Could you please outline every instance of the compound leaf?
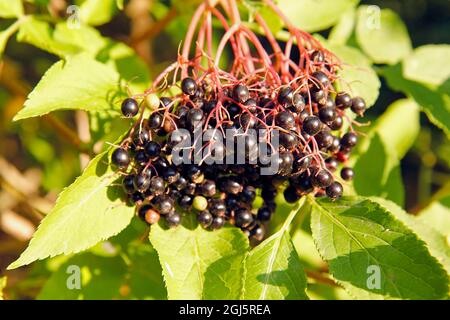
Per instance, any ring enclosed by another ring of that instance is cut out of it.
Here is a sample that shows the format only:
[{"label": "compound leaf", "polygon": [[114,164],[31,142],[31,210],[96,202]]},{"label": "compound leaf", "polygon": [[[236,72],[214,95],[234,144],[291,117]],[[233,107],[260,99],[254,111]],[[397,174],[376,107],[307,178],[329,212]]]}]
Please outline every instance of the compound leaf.
[{"label": "compound leaf", "polygon": [[409,54],[412,48],[411,42],[406,27],[400,17],[393,11],[389,9],[381,9],[376,6],[359,6],[357,14],[356,39],[363,50],[374,62],[379,63],[395,64],[404,57]]},{"label": "compound leaf", "polygon": [[18,120],[43,115],[55,110],[68,109],[80,109],[88,111],[93,111],[112,110],[112,104],[119,98],[119,76],[117,72],[111,68],[90,58],[83,55],[77,55],[65,61],[60,61],[53,65],[45,74],[41,80],[28,97],[24,107],[13,119]]},{"label": "compound leaf", "polygon": [[314,240],[321,255],[328,263],[330,272],[336,280],[354,297],[364,299],[398,298],[403,299],[441,299],[447,297],[449,286],[449,280],[445,271],[435,258],[431,256],[425,243],[383,206],[370,199],[359,197],[345,197],[338,201],[332,201],[328,199],[310,200],[312,204],[311,226]]},{"label": "compound leaf", "polygon": [[304,202],[302,200],[291,212],[280,230],[253,249],[247,256],[245,263],[245,270],[243,290],[241,296],[242,299],[258,300],[275,299],[308,299],[305,292],[307,283],[305,274],[299,258],[289,234],[289,229],[291,222]]},{"label": "compound leaf", "polygon": [[168,299],[238,299],[242,285],[242,267],[245,255],[249,247],[248,241],[243,233],[237,228],[226,226],[213,232],[205,230],[196,223],[194,214],[189,214],[184,217],[183,225],[173,229],[166,230],[162,224],[152,226],[150,234],[150,241],[158,253],[168,293]]},{"label": "compound leaf", "polygon": [[123,192],[120,185],[111,185],[120,177],[111,168],[109,164],[109,152],[104,152],[93,159],[80,177],[71,185],[61,193],[52,211],[44,218],[25,251],[21,254],[20,258],[11,264],[8,268],[12,269],[29,264],[34,261],[62,254],[77,253],[93,246],[102,240],[106,239],[118,233],[128,225],[134,213],[134,208],[126,206],[122,198]]}]

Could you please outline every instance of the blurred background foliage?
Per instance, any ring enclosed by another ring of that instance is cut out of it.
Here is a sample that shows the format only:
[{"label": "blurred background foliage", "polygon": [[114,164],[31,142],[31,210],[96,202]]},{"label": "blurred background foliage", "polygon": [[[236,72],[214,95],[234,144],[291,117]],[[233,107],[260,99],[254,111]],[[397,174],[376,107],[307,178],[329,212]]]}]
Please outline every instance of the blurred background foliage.
[{"label": "blurred background foliage", "polygon": [[[58,55],[49,53],[18,39],[20,35],[9,38],[0,64],[0,271],[4,269],[25,247],[43,215],[51,209],[58,193],[78,176],[92,154],[91,150],[98,152],[103,146],[96,141],[111,141],[126,129],[122,121],[115,122],[105,113],[90,118],[84,111],[60,111],[41,117],[13,123],[12,118],[22,107],[27,96],[48,68],[58,60]],[[185,34],[192,14],[200,0],[133,0],[125,1],[124,11],[118,10],[113,0],[105,0],[100,11],[85,10],[80,13],[83,19],[96,28],[103,36],[114,40],[96,53],[97,60],[113,61],[127,79],[132,81],[134,90],[143,90],[149,81],[175,59],[178,47]],[[132,224],[123,235],[95,249],[95,256],[90,252],[72,257],[63,257],[35,264],[33,268],[23,268],[9,273],[6,293],[10,299],[19,298],[51,297],[52,288],[64,274],[54,272],[70,258],[82,266],[87,260],[92,265],[84,271],[109,270],[107,274],[91,274],[105,283],[102,292],[93,292],[94,288],[87,288],[83,293],[83,298],[165,298],[166,294],[159,274],[148,275],[148,270],[160,268],[155,253],[150,245],[137,247],[135,242],[128,243],[123,239],[141,234],[142,225]],[[420,117],[421,127],[412,147],[401,160],[401,172],[405,190],[405,208],[413,214],[432,205],[435,198],[450,193],[450,140],[421,113]],[[450,43],[450,0],[368,0],[359,3],[393,9],[405,22],[414,48],[425,44],[436,43]],[[86,6],[83,1],[49,0],[25,0],[25,12],[40,15],[50,22],[67,20],[67,7],[71,4]],[[390,104],[405,95],[389,88],[383,77],[379,98],[367,114],[368,121],[373,121],[383,113]],[[322,28],[307,20],[294,23],[327,39],[344,12],[338,10],[327,15]],[[341,298],[342,292],[330,291],[328,287],[315,283],[311,294],[313,298]],[[319,263],[320,257],[307,253],[302,258],[307,266]],[[294,242],[309,243],[302,231],[294,235]],[[0,30],[6,30],[14,19],[0,19]],[[125,260],[110,252],[122,247]],[[125,43],[137,53],[139,58],[130,53],[128,47],[120,47],[119,42]],[[357,42],[353,31],[347,41],[350,46]],[[142,292],[143,283],[154,288],[154,292]],[[251,8],[258,5],[258,1],[246,0],[245,4]],[[133,268],[126,268],[129,261],[139,261]],[[144,254],[153,258],[143,260],[138,257]],[[279,0],[281,7],[288,2],[294,0]],[[100,268],[103,263],[115,268]],[[37,30],[37,38],[46,36]],[[4,281],[0,278],[0,292]],[[78,296],[69,296],[65,298],[81,298]],[[277,28],[276,21],[270,27]],[[316,15],[315,11],[305,15]],[[81,43],[90,39],[79,39]],[[338,1],[352,3],[358,1]]]}]

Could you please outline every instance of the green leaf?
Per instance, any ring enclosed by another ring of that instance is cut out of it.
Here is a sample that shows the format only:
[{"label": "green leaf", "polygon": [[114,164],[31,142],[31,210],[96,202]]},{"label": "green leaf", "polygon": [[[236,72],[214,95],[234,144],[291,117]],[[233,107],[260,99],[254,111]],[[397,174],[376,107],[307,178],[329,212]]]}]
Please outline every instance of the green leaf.
[{"label": "green leaf", "polygon": [[330,43],[338,45],[345,45],[351,36],[355,25],[356,17],[356,12],[353,7],[347,11],[343,14],[341,16],[338,22],[331,30],[328,39]]},{"label": "green leaf", "polygon": [[22,1],[20,0],[0,0],[0,17],[3,18],[16,18],[22,16],[23,16],[23,8]]},{"label": "green leaf", "polygon": [[14,118],[15,121],[31,117],[40,116],[56,110],[69,109],[79,109],[89,111],[115,110],[113,106],[116,101],[120,99],[119,76],[113,69],[88,57],[82,55],[72,57],[65,62],[60,61],[53,65],[45,74],[41,80],[28,97],[24,107]]},{"label": "green leaf", "polygon": [[32,16],[28,16],[20,25],[19,31],[17,35],[17,41],[30,44],[60,57],[65,57],[80,52],[80,48],[69,42],[60,42],[54,39],[54,31],[51,26],[47,22],[39,20]]},{"label": "green leaf", "polygon": [[204,230],[196,223],[195,215],[191,213],[183,218],[183,225],[176,228],[167,230],[160,224],[151,226],[150,239],[151,243],[158,253],[168,293],[168,299],[238,299],[242,285],[241,270],[245,255],[249,247],[248,241],[244,234],[237,228],[227,226],[213,232]]},{"label": "green leaf", "polygon": [[1,277],[0,280],[0,300],[3,300],[4,299],[3,295],[3,291],[7,284],[7,278],[5,277]]},{"label": "green leaf", "polygon": [[356,38],[360,46],[364,51],[374,62],[379,63],[395,64],[410,53],[412,46],[406,27],[400,17],[393,11],[389,9],[384,9],[380,10],[378,6],[360,6],[357,13]]},{"label": "green leaf", "polygon": [[126,206],[122,198],[123,192],[120,185],[112,185],[119,177],[117,173],[113,171],[109,164],[109,153],[105,152],[99,155],[92,160],[81,176],[76,179],[74,183],[61,193],[52,211],[44,218],[26,250],[22,254],[19,259],[12,263],[8,268],[12,269],[29,264],[34,261],[62,254],[77,253],[93,246],[102,240],[106,239],[118,233],[128,225],[134,213],[134,208]]},{"label": "green leaf", "polygon": [[304,201],[301,201],[291,212],[280,230],[264,241],[252,250],[247,256],[245,262],[245,269],[244,284],[241,296],[241,299],[255,300],[296,299],[309,299],[305,293],[306,285],[306,278],[300,261],[289,234],[289,228],[291,223]]},{"label": "green leaf", "polygon": [[342,70],[338,72],[341,78],[339,82],[339,90],[349,91],[356,96],[360,96],[365,99],[367,106],[372,106],[375,102],[379,94],[380,82],[375,72],[372,68],[369,60],[358,49],[347,46],[331,44],[325,44],[327,48],[333,52],[343,63]]},{"label": "green leaf", "polygon": [[[94,300],[92,299],[106,300],[117,299],[119,295],[119,289],[123,282],[127,267],[122,259],[116,256],[112,257],[101,257],[88,252],[76,256],[70,259],[65,263],[55,272],[50,277],[45,284],[38,296],[37,299],[42,300],[73,300],[77,299]],[[71,276],[76,276],[73,268],[79,268],[80,274],[80,289],[67,286],[71,284]]]},{"label": "green leaf", "polygon": [[394,90],[402,92],[414,99],[421,107],[421,108],[426,114],[431,122],[444,131],[450,139],[450,96],[445,89],[446,82],[439,89],[434,90],[418,82],[408,80],[403,77],[402,64],[397,64],[397,65],[384,68],[381,72],[387,81],[388,85]]},{"label": "green leaf", "polygon": [[78,14],[80,19],[83,23],[95,26],[101,25],[109,22],[116,13],[119,3],[114,0],[85,0],[81,6]]},{"label": "green leaf", "polygon": [[399,220],[416,233],[421,240],[425,241],[432,256],[438,260],[446,270],[450,276],[450,247],[445,236],[421,221],[414,216],[407,214],[404,210],[394,203],[381,198],[372,198],[372,200],[378,203],[389,211]]},{"label": "green leaf", "polygon": [[442,198],[431,203],[419,213],[418,219],[436,230],[446,237],[448,245],[450,246],[450,195]]},{"label": "green leaf", "polygon": [[[360,299],[401,298],[399,299],[439,299],[446,298],[449,290],[449,280],[445,271],[435,258],[431,256],[425,243],[385,208],[372,200],[360,197],[345,197],[338,201],[333,201],[326,199],[311,200],[312,204],[311,226],[315,242],[321,255],[329,264],[329,271],[337,281],[353,296]],[[377,275],[373,270],[379,270],[379,283],[373,281]]]},{"label": "green leaf", "polygon": [[[365,173],[360,175],[355,175],[354,184],[355,191],[360,195],[369,196],[378,196],[385,197],[402,205],[404,200],[404,193],[400,168],[400,161],[406,153],[412,146],[420,130],[419,115],[419,107],[413,100],[403,99],[395,102],[389,106],[387,110],[377,121],[364,140],[360,144],[358,151],[359,156],[356,160],[354,167],[355,171]],[[399,127],[398,123],[408,123],[408,126]]]},{"label": "green leaf", "polygon": [[446,80],[450,77],[450,65],[448,62],[450,59],[450,45],[446,44],[439,45],[427,45],[416,48],[411,54],[404,59],[403,64],[403,73],[406,79],[407,79],[419,82],[428,83],[437,86],[441,85]]},{"label": "green leaf", "polygon": [[294,1],[288,0],[277,0],[278,7],[279,7],[295,26],[309,32],[317,31],[329,28],[339,20],[340,16],[338,13],[345,12],[349,9],[356,6],[359,1],[357,0],[338,0],[328,1],[306,0],[298,0]]}]

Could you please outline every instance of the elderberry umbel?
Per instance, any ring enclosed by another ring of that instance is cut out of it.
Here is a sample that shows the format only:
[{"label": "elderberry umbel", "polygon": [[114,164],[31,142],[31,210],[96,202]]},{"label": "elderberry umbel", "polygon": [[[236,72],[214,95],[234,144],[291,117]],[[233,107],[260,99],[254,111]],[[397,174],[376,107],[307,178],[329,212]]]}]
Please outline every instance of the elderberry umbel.
[{"label": "elderberry umbel", "polygon": [[[129,133],[111,154],[111,162],[122,175],[123,190],[129,204],[136,206],[138,216],[151,225],[162,220],[171,228],[181,224],[186,214],[194,215],[199,225],[208,230],[216,230],[229,223],[243,230],[250,238],[261,241],[264,237],[267,224],[276,212],[278,194],[282,194],[286,202],[294,203],[305,195],[328,196],[332,201],[341,197],[345,187],[354,176],[354,172],[348,165],[349,155],[358,142],[357,123],[349,113],[362,117],[367,106],[364,99],[341,89],[338,59],[307,33],[290,30],[292,39],[286,50],[280,50],[265,23],[260,26],[266,33],[269,45],[263,44],[255,34],[242,23],[233,27],[249,36],[243,38],[228,34],[222,40],[214,57],[209,49],[212,44],[203,38],[199,42],[187,38],[178,60],[156,78],[151,88],[124,100],[121,106],[122,114],[129,119],[138,116]],[[220,56],[227,45],[235,54],[235,63],[228,68],[219,68]],[[199,19],[191,27],[193,31],[198,26],[208,29],[214,28],[211,21]],[[190,46],[195,43],[197,55],[190,59]],[[299,48],[300,54],[291,54],[293,43]],[[263,0],[277,13],[277,7],[269,0]],[[266,147],[266,156],[262,157],[261,138]],[[263,169],[270,169],[275,162],[277,168],[269,174]],[[251,135],[253,131],[264,132],[261,136]],[[198,10],[208,10],[208,6],[201,6]],[[257,50],[243,50],[247,46]],[[213,34],[206,30],[202,34]]]}]

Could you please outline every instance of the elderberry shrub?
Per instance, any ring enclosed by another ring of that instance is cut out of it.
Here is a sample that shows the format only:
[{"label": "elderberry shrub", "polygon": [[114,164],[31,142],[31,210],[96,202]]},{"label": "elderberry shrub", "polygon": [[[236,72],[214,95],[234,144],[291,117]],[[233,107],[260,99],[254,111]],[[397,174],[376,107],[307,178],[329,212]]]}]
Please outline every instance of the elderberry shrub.
[{"label": "elderberry shrub", "polygon": [[[349,111],[361,117],[366,109],[366,102],[360,97],[353,97],[347,92],[337,92],[335,84],[337,76],[327,52],[315,49],[309,54],[313,69],[306,81],[291,81],[280,86],[248,77],[216,83],[206,76],[199,78],[192,76],[180,80],[181,93],[169,97],[163,96],[159,98],[159,108],[151,108],[151,113],[142,113],[127,136],[113,152],[111,161],[115,169],[121,172],[124,193],[130,205],[136,206],[137,215],[150,225],[161,221],[172,229],[182,224],[183,214],[194,214],[200,226],[209,230],[218,230],[228,223],[239,228],[256,242],[263,240],[267,225],[276,212],[275,197],[281,193],[287,203],[294,203],[307,194],[318,196],[327,196],[333,201],[342,196],[345,184],[353,178],[354,172],[348,165],[349,154],[358,142],[358,135],[350,122]],[[268,175],[261,171],[269,165],[257,156],[258,140],[249,134],[249,130],[264,129],[270,155],[276,155],[277,170]],[[123,100],[122,111],[124,116],[130,118],[138,115],[140,102],[132,98]],[[239,135],[246,138],[242,150],[238,147],[230,151],[224,147],[231,137],[234,146]],[[173,157],[174,151],[190,150],[187,162],[175,162]],[[216,129],[196,146],[195,132],[205,133],[209,129]],[[241,151],[245,163],[229,163],[228,156],[235,161]],[[227,130],[233,134],[219,137],[216,132]],[[278,144],[274,144],[274,134],[277,130],[279,139]],[[195,162],[193,157],[199,154],[201,161]],[[255,208],[255,202],[262,202],[259,207]]]}]

